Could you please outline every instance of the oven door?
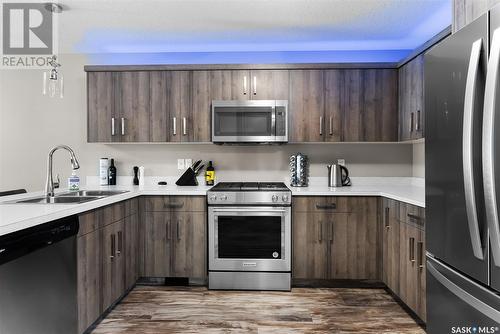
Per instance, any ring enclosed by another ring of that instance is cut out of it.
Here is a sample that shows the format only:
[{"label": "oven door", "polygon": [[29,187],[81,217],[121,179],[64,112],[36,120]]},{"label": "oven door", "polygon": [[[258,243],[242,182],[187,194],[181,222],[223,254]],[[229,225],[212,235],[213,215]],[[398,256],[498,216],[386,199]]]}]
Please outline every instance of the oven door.
[{"label": "oven door", "polygon": [[291,207],[209,207],[209,271],[291,271]]},{"label": "oven door", "polygon": [[230,143],[287,142],[287,103],[281,103],[276,107],[276,100],[256,100],[254,101],[212,101],[212,141],[216,143]]}]

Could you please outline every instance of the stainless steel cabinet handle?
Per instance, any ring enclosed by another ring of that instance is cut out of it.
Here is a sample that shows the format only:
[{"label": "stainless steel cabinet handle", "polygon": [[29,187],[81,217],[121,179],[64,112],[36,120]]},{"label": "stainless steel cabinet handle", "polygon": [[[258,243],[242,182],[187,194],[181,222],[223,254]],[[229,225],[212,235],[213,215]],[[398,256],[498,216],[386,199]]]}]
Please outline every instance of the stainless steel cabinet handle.
[{"label": "stainless steel cabinet handle", "polygon": [[180,240],[180,223],[178,220],[176,223],[176,232],[177,240]]},{"label": "stainless steel cabinet handle", "polygon": [[417,254],[417,262],[418,268],[422,270],[424,267],[423,263],[424,259],[424,251],[423,242],[419,241],[420,242],[417,242],[418,253]]},{"label": "stainless steel cabinet handle", "polygon": [[422,221],[424,220],[423,218],[413,214],[408,213],[407,216],[410,220],[418,221]]},{"label": "stainless steel cabinet handle", "polygon": [[329,134],[332,135],[333,135],[333,118],[331,117],[329,117]]},{"label": "stainless steel cabinet handle", "polygon": [[386,229],[390,229],[390,225],[389,221],[390,221],[389,217],[390,213],[390,209],[391,208],[387,207],[385,209],[385,218],[384,216],[385,222],[385,227]]},{"label": "stainless steel cabinet handle", "polygon": [[410,115],[410,120],[409,129],[410,133],[413,132],[414,126],[414,114],[412,111]]},{"label": "stainless steel cabinet handle", "polygon": [[413,263],[415,262],[415,238],[411,237],[409,239],[409,261]]},{"label": "stainless steel cabinet handle", "polygon": [[122,136],[125,135],[125,118],[122,117],[121,120],[121,134]]},{"label": "stainless steel cabinet handle", "polygon": [[416,118],[415,131],[420,131],[420,117],[421,113],[420,110],[417,110],[416,114]]},{"label": "stainless steel cabinet handle", "polygon": [[114,136],[115,134],[115,119],[113,116],[111,119],[111,135]]},{"label": "stainless steel cabinet handle", "polygon": [[182,208],[184,206],[184,202],[180,202],[178,203],[164,203],[163,207],[166,208]]},{"label": "stainless steel cabinet handle", "polygon": [[496,100],[500,54],[500,28],[497,28],[493,34],[487,70],[484,99],[483,124],[482,152],[483,178],[486,218],[490,234],[491,248],[495,266],[500,267],[500,232],[496,191],[495,164],[495,147],[494,143],[495,137]]},{"label": "stainless steel cabinet handle", "polygon": [[248,88],[247,77],[248,76],[244,76],[243,79],[243,95],[247,95]]},{"label": "stainless steel cabinet handle", "polygon": [[110,259],[113,260],[114,260],[115,256],[115,248],[116,250],[115,243],[115,234],[111,234],[110,236],[111,252]]},{"label": "stainless steel cabinet handle", "polygon": [[122,252],[123,242],[123,235],[122,231],[118,231],[118,242],[117,253],[116,251],[117,256],[120,256]]},{"label": "stainless steel cabinet handle", "polygon": [[316,203],[318,204],[315,205],[316,209],[323,210],[332,210],[336,209],[336,203],[324,204],[325,205]]},{"label": "stainless steel cabinet handle", "polygon": [[183,117],[182,122],[183,122],[182,127],[183,125],[183,134],[184,136],[187,135],[187,121],[186,117]]},{"label": "stainless steel cabinet handle", "polygon": [[321,242],[323,239],[323,223],[321,220],[319,223],[319,241]]},{"label": "stainless steel cabinet handle", "polygon": [[166,240],[170,240],[171,238],[170,227],[170,223],[168,220],[165,224],[166,234]]},{"label": "stainless steel cabinet handle", "polygon": [[256,95],[257,93],[257,77],[255,76],[253,76],[253,95]]},{"label": "stainless steel cabinet handle", "polygon": [[172,124],[173,135],[176,135],[177,133],[176,128],[177,130],[177,123],[176,125],[177,121],[176,123],[177,118],[175,117],[172,118],[173,123],[172,121],[173,126]]},{"label": "stainless steel cabinet handle", "polygon": [[476,98],[476,89],[482,45],[482,38],[473,43],[470,58],[466,82],[464,106],[462,151],[463,155],[463,166],[464,182],[466,209],[469,230],[474,256],[479,259],[484,259],[484,253],[480,235],[475,193],[473,154],[473,147],[474,109]]},{"label": "stainless steel cabinet handle", "polygon": [[319,134],[322,135],[323,133],[323,118],[324,117],[320,116],[319,121]]},{"label": "stainless steel cabinet handle", "polygon": [[332,242],[333,242],[334,234],[334,226],[335,222],[331,222],[330,225],[330,236],[329,240]]}]

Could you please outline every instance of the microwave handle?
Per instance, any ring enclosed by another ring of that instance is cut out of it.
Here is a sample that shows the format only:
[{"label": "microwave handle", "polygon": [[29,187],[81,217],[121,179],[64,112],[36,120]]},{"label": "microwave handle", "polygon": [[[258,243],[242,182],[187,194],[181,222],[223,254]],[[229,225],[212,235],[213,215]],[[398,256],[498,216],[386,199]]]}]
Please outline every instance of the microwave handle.
[{"label": "microwave handle", "polygon": [[278,134],[277,133],[276,128],[276,108],[274,107],[272,107],[271,120],[271,130],[274,135]]}]

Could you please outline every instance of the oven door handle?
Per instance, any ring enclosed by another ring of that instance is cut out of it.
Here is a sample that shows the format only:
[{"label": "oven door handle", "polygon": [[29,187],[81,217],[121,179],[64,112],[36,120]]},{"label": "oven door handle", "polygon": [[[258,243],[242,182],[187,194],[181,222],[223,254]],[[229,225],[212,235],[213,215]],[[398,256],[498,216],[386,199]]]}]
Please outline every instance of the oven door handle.
[{"label": "oven door handle", "polygon": [[244,208],[246,209],[238,208],[228,208],[226,209],[215,209],[211,210],[215,213],[220,212],[265,212],[278,213],[282,212],[283,213],[287,211],[284,209],[272,209],[252,208]]}]

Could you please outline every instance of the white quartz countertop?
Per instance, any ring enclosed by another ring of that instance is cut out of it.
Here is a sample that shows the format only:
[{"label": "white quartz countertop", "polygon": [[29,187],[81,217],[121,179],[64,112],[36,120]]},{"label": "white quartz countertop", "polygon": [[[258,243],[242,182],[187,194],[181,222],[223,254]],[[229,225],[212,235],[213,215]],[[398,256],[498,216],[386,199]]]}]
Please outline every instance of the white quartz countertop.
[{"label": "white quartz countertop", "polygon": [[[20,204],[6,203],[11,201],[42,196],[43,192],[35,192],[1,198],[0,207],[0,236],[48,222],[94,209],[139,196],[146,195],[168,195],[205,196],[209,186],[199,186],[179,187],[171,182],[166,186],[159,186],[155,183],[151,183],[144,186],[127,186],[123,185],[113,186],[87,186],[82,189],[103,190],[127,190],[128,192],[79,204]],[[299,188],[292,188],[292,196],[381,196],[423,207],[425,206],[425,191],[422,180],[411,178],[353,178],[353,185],[349,187],[329,188],[322,178],[311,180],[309,187]]]}]

